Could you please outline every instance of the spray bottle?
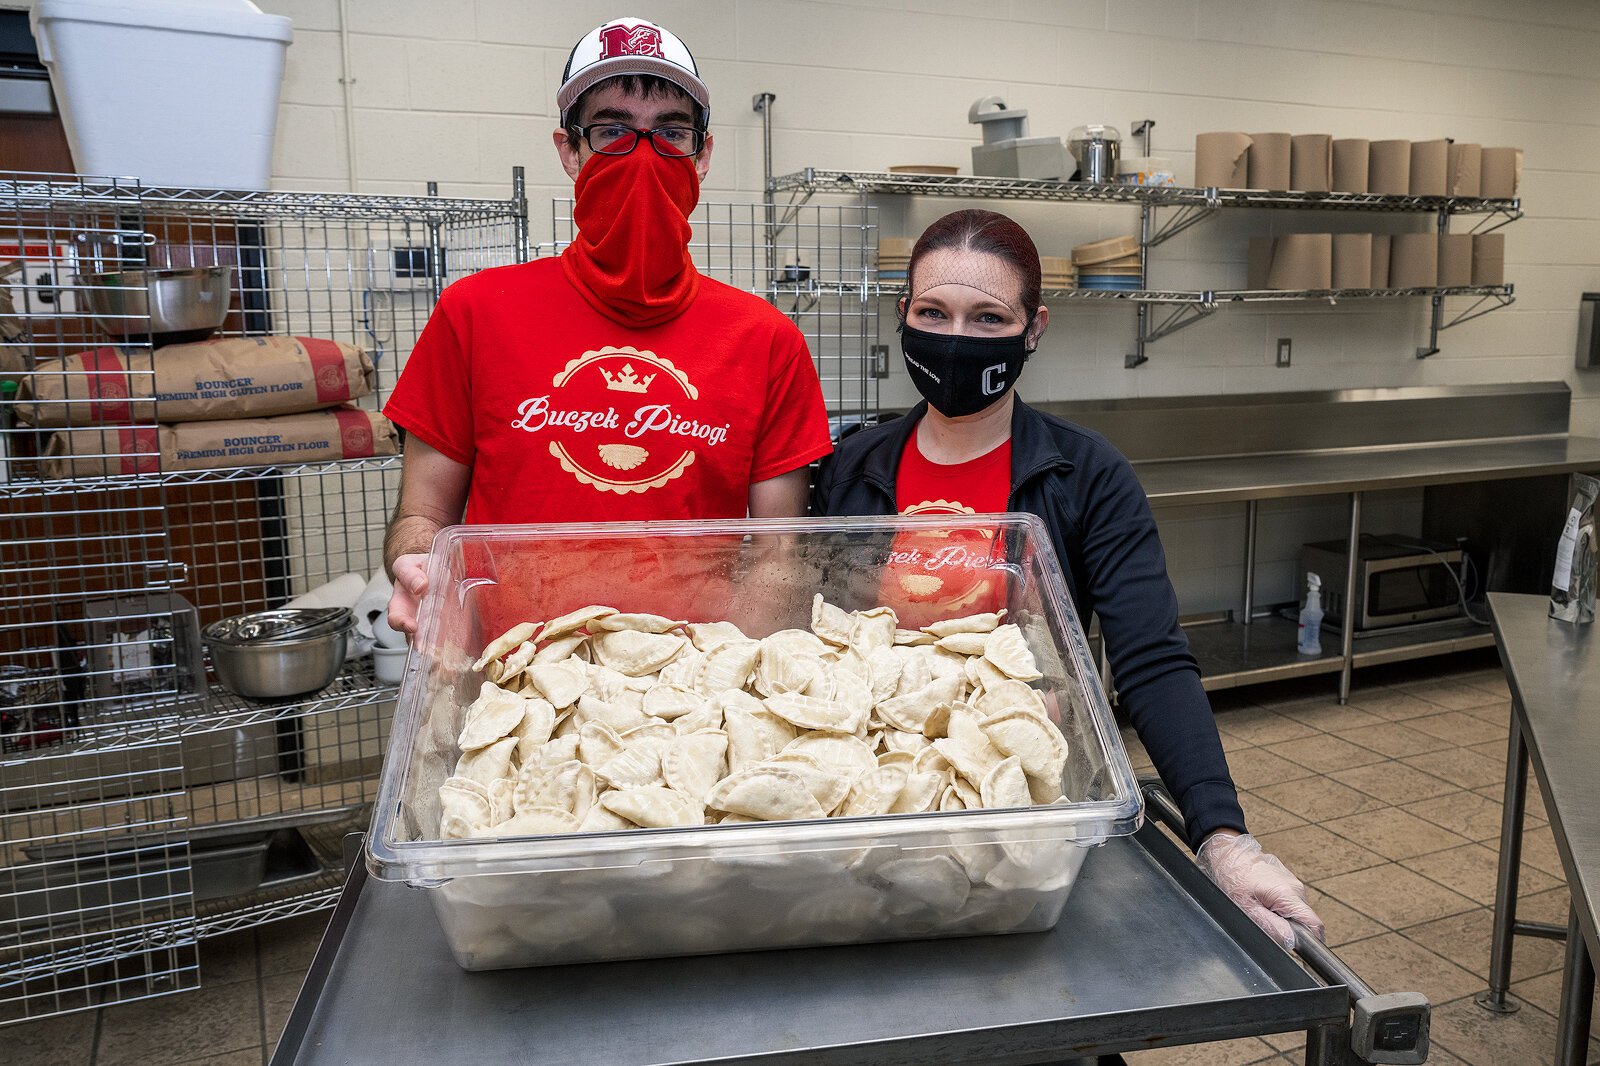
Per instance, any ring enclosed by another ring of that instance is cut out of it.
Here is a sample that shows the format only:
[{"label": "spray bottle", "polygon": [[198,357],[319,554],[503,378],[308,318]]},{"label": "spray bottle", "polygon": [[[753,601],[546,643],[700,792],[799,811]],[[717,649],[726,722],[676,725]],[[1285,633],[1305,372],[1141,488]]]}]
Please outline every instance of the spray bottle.
[{"label": "spray bottle", "polygon": [[1297,651],[1303,656],[1320,656],[1322,651],[1320,640],[1320,632],[1323,614],[1320,596],[1321,578],[1315,573],[1307,573],[1306,603],[1299,616]]}]

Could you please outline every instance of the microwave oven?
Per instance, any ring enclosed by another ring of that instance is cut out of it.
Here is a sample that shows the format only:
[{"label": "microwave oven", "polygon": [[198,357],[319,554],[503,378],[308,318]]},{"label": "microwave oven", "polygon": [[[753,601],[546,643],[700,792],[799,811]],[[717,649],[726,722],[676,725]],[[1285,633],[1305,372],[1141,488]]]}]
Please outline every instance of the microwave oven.
[{"label": "microwave oven", "polygon": [[1348,569],[1348,543],[1343,540],[1304,544],[1300,552],[1296,589],[1305,590],[1307,572],[1315,572],[1321,579],[1325,624],[1341,626],[1347,608],[1353,615],[1356,632],[1455,617],[1461,615],[1463,552],[1455,545],[1433,545],[1397,535],[1364,535],[1359,543],[1354,597],[1346,597],[1344,586]]}]

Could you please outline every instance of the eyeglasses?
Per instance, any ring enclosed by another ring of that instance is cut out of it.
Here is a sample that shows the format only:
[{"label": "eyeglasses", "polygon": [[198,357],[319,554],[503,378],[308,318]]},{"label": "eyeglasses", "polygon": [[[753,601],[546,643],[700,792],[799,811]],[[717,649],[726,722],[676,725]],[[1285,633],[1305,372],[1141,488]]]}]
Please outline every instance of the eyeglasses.
[{"label": "eyeglasses", "polygon": [[595,153],[610,155],[627,155],[637,147],[641,138],[648,139],[657,153],[668,157],[696,155],[703,149],[707,135],[705,130],[682,126],[665,126],[646,130],[615,124],[593,124],[586,126],[575,126],[571,129],[583,138]]}]

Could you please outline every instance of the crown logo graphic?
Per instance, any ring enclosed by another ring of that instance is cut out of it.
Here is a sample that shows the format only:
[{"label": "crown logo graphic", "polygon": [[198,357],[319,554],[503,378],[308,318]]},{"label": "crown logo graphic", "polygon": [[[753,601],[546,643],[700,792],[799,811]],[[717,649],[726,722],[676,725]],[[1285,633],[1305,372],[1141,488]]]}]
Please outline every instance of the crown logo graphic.
[{"label": "crown logo graphic", "polygon": [[625,363],[621,370],[615,377],[602,367],[600,373],[607,383],[607,390],[642,394],[647,392],[649,386],[657,375],[651,373],[640,380],[631,365]]}]

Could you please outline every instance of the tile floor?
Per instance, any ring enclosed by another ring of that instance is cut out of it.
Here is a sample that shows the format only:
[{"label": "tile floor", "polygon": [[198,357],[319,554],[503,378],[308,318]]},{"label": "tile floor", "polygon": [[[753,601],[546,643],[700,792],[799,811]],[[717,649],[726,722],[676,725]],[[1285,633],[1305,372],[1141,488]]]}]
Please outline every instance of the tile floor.
[{"label": "tile floor", "polygon": [[[1492,653],[1361,672],[1349,705],[1338,706],[1328,678],[1215,695],[1216,717],[1251,827],[1311,888],[1311,898],[1327,924],[1329,943],[1380,991],[1421,990],[1434,1003],[1432,1063],[1507,1066],[1551,1061],[1562,955],[1560,943],[1517,938],[1513,991],[1525,1006],[1513,1016],[1492,1016],[1471,1001],[1485,985],[1510,697]],[[201,954],[203,988],[195,992],[0,1030],[0,1057],[10,1066],[178,1066],[260,1066],[270,1055],[327,917],[314,915],[204,943]],[[1539,920],[1565,923],[1568,906],[1563,874],[1536,785],[1531,785],[1520,914]],[[1128,1058],[1136,1066],[1240,1066],[1254,1062],[1302,1062],[1302,1037],[1289,1035],[1143,1052]],[[1137,768],[1149,767],[1131,732],[1128,746]],[[1600,1062],[1600,1041],[1594,1042],[1590,1062]]]}]

